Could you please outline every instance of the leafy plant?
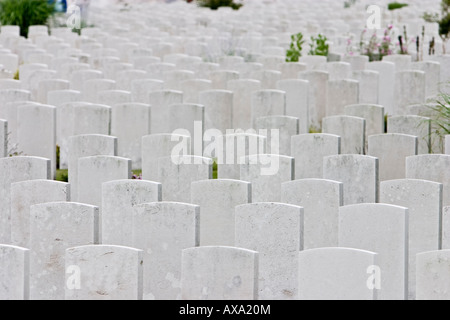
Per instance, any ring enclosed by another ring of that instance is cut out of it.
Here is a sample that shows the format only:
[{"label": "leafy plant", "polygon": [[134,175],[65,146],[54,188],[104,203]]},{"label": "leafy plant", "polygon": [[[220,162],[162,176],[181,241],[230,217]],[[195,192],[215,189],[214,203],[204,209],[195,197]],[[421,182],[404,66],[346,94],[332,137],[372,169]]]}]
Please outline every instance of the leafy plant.
[{"label": "leafy plant", "polygon": [[286,55],[286,62],[298,62],[300,57],[302,56],[303,45],[305,41],[303,39],[303,33],[299,33],[291,36],[291,40],[290,49],[287,50]]},{"label": "leafy plant", "polygon": [[69,180],[68,174],[68,170],[66,169],[58,169],[56,172],[56,181],[65,182],[67,183]]},{"label": "leafy plant", "polygon": [[47,0],[0,0],[0,25],[13,25],[20,26],[20,32],[21,36],[27,37],[29,27],[33,25],[46,25],[54,10],[54,5],[49,4]]},{"label": "leafy plant", "polygon": [[198,5],[201,7],[207,7],[211,9],[212,10],[216,10],[220,7],[230,7],[234,10],[238,10],[239,8],[243,6],[243,4],[239,3],[235,3],[234,0],[197,0]]},{"label": "leafy plant", "polygon": [[442,39],[442,43],[443,53],[446,54],[446,44],[450,37],[450,0],[442,0],[441,5],[441,14],[424,12],[423,17],[424,20],[430,23],[438,23],[439,27],[439,35]]},{"label": "leafy plant", "polygon": [[370,61],[381,61],[383,57],[388,55],[392,55],[393,53],[394,46],[392,42],[392,34],[393,26],[389,25],[384,31],[384,35],[380,40],[377,35],[375,31],[367,41],[366,38],[367,31],[366,29],[361,33],[359,45],[360,46],[356,47],[352,46],[353,39],[349,38],[347,42],[347,54],[354,55],[355,51],[359,51],[359,54],[368,56]]},{"label": "leafy plant", "polygon": [[392,11],[395,10],[400,9],[409,5],[405,3],[393,2],[388,4],[388,10]]},{"label": "leafy plant", "polygon": [[309,55],[326,56],[328,56],[329,50],[329,44],[326,42],[328,41],[327,37],[320,34],[316,37],[311,36],[311,41],[310,45],[311,49],[310,50]]}]

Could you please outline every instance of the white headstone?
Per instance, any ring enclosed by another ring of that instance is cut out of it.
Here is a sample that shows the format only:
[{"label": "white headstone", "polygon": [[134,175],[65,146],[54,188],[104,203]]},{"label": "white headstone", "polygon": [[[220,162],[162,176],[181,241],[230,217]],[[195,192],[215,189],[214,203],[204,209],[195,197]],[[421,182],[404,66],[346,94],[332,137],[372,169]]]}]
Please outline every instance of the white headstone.
[{"label": "white headstone", "polygon": [[359,103],[372,104],[379,104],[379,73],[375,71],[367,70],[357,71],[353,72],[352,78],[356,80],[360,83],[359,90]]},{"label": "white headstone", "polygon": [[152,79],[136,79],[131,82],[131,86],[132,100],[133,102],[142,103],[148,103],[149,98],[148,96],[150,92],[159,91],[164,90],[164,82],[160,80]]},{"label": "white headstone", "polygon": [[21,151],[27,155],[41,157],[50,159],[51,163],[51,176],[53,179],[56,175],[56,109],[54,106],[44,105],[38,105],[32,106],[28,105],[18,106],[17,112],[18,126],[17,130],[18,144]]},{"label": "white headstone", "polygon": [[425,92],[426,94],[425,72],[416,70],[410,70],[406,71],[396,72],[395,89],[395,106],[393,114],[396,115],[406,115],[407,113],[406,107],[410,105],[424,103],[426,99]]},{"label": "white headstone", "polygon": [[51,179],[51,162],[47,159],[35,157],[9,157],[7,158],[0,158],[0,243],[11,243],[11,184],[15,182],[28,181],[26,180]]},{"label": "white headstone", "polygon": [[188,80],[182,81],[180,84],[180,89],[183,93],[183,102],[186,103],[199,103],[199,94],[203,91],[211,90],[212,88],[212,83],[210,80],[200,79],[190,79]]},{"label": "white headstone", "polygon": [[182,103],[183,99],[183,93],[179,91],[167,90],[161,91],[155,91],[148,94],[149,98],[148,102],[152,108],[152,117],[151,126],[152,134],[163,133],[172,133],[167,131],[167,125],[165,122],[167,117],[169,117],[168,112],[168,107],[173,104],[178,104]]},{"label": "white headstone", "polygon": [[98,103],[110,106],[118,104],[127,103],[131,102],[132,99],[131,92],[127,91],[119,90],[107,90],[105,91],[101,91],[97,93],[97,99]]},{"label": "white headstone", "polygon": [[114,80],[106,79],[93,79],[85,82],[84,81],[82,93],[83,93],[83,100],[94,103],[99,103],[98,94],[99,92],[115,90],[116,86],[116,82]]},{"label": "white headstone", "polygon": [[8,138],[9,140],[8,133],[8,121],[4,120],[0,120],[0,158],[3,158],[8,156]]},{"label": "white headstone", "polygon": [[[66,273],[65,300],[142,300],[143,292],[143,251],[132,248],[106,245],[90,245],[86,246],[68,248],[65,253],[65,269]],[[73,277],[77,276],[76,271],[80,271],[79,288],[75,287],[71,282]]]},{"label": "white headstone", "polygon": [[29,269],[30,260],[29,256],[30,254],[29,249],[6,245],[0,245],[0,300],[4,301],[23,300],[29,300]]},{"label": "white headstone", "polygon": [[386,61],[375,61],[367,64],[367,69],[370,70],[377,71],[379,74],[378,99],[378,104],[382,105],[385,109],[386,114],[392,115],[394,113],[395,93],[395,74],[396,68],[394,63]]},{"label": "white headstone", "polygon": [[30,258],[30,296],[31,300],[63,300],[66,285],[65,278],[65,250],[71,247],[85,245],[99,244],[99,212],[97,207],[77,203],[65,202],[53,202],[49,203],[36,205],[31,207],[30,212],[30,241],[31,245]]},{"label": "white headstone", "polygon": [[436,96],[439,92],[439,88],[441,80],[441,72],[445,72],[443,68],[441,71],[441,65],[439,62],[431,61],[421,61],[412,63],[412,69],[421,71],[425,72],[425,85],[426,87],[425,92],[425,96],[428,97]]},{"label": "white headstone", "polygon": [[318,179],[306,179],[304,180],[297,180],[290,182],[283,183],[281,190],[282,196],[281,201],[288,204],[300,206],[304,208],[304,228],[303,233],[305,250],[326,247],[338,247],[338,233],[339,207],[343,205],[343,184],[335,181]]},{"label": "white headstone", "polygon": [[201,247],[199,248],[190,248],[183,250],[182,255],[181,290],[183,300],[256,300],[258,297],[258,279],[259,275],[258,264],[258,252],[232,247]]},{"label": "white headstone", "polygon": [[131,165],[131,160],[114,156],[98,155],[99,156],[94,156],[79,158],[78,162],[77,201],[88,204],[95,205],[101,208],[102,200],[102,191],[101,189],[102,183],[110,181],[126,179],[131,179],[132,172]]},{"label": "white headstone", "polygon": [[331,116],[323,119],[322,125],[323,129],[322,132],[324,133],[337,135],[341,137],[341,154],[365,154],[365,142],[366,122],[364,118],[355,117],[351,116]]},{"label": "white headstone", "polygon": [[37,90],[37,94],[36,101],[40,103],[47,104],[48,102],[48,93],[54,91],[63,90],[67,90],[71,87],[69,81],[65,80],[57,79],[51,79],[49,80],[44,80],[40,81]]},{"label": "white headstone", "polygon": [[309,81],[309,91],[308,96],[309,114],[310,122],[312,122],[315,126],[319,127],[321,123],[323,118],[327,115],[326,113],[328,94],[328,86],[329,74],[325,71],[314,70],[310,71],[301,72],[297,75],[301,79]]},{"label": "white headstone", "polygon": [[239,205],[247,204],[252,202],[251,184],[247,182],[235,180],[206,180],[202,181],[193,182],[191,186],[191,202],[200,206],[201,209],[200,214],[200,246],[234,246],[235,242],[235,207]]},{"label": "white headstone", "polygon": [[182,250],[199,246],[200,217],[199,216],[200,211],[198,206],[189,204],[169,202],[162,202],[158,203],[150,203],[139,205],[134,208],[132,236],[133,246],[144,250],[144,300],[177,300],[181,299],[181,280]]},{"label": "white headstone", "polygon": [[291,155],[295,160],[295,179],[301,179],[314,178],[321,179],[323,176],[323,159],[325,156],[338,155],[340,154],[340,145],[341,137],[329,134],[301,134],[303,135],[293,136],[291,140]]},{"label": "white headstone", "polygon": [[295,171],[294,158],[290,157],[273,154],[258,154],[245,157],[245,164],[241,164],[241,171],[240,180],[244,181],[248,181],[252,183],[252,202],[281,202],[281,184],[295,179]]},{"label": "white headstone", "polygon": [[345,112],[345,106],[359,103],[359,82],[355,80],[344,79],[342,80],[332,80],[328,81],[327,98],[327,102],[326,115],[328,116],[343,115]]},{"label": "white headstone", "polygon": [[369,136],[368,149],[368,155],[375,157],[379,159],[379,169],[380,181],[392,180],[405,178],[406,162],[406,157],[417,155],[418,147],[418,138],[414,136],[401,134],[382,134],[378,135]]},{"label": "white headstone", "polygon": [[102,230],[102,243],[125,246],[133,246],[132,238],[133,222],[133,212],[135,206],[145,203],[162,201],[161,184],[155,182],[136,180],[117,180],[103,183],[102,188],[102,216],[101,220]]},{"label": "white headstone", "polygon": [[209,77],[212,83],[212,88],[216,90],[223,90],[227,89],[228,80],[229,81],[234,80],[238,80],[240,76],[239,72],[230,70],[218,70],[210,73]]},{"label": "white headstone", "polygon": [[282,116],[286,115],[286,94],[284,91],[276,90],[261,90],[253,93],[251,103],[252,113],[252,124],[254,128],[256,119],[261,117],[274,116]]},{"label": "white headstone", "polygon": [[13,183],[11,185],[11,243],[17,246],[28,248],[31,246],[30,241],[30,207],[33,205],[50,202],[59,202],[70,201],[70,185],[66,183],[49,180],[31,180],[29,181],[25,181]]},{"label": "white headstone", "polygon": [[224,90],[211,90],[207,91],[204,91],[199,94],[199,103],[205,107],[205,119],[204,130],[206,131],[210,129],[216,129],[222,132],[226,132],[226,130],[233,128],[232,120],[233,104],[233,92]]},{"label": "white headstone", "polygon": [[415,300],[416,260],[416,255],[422,252],[438,250],[441,248],[442,212],[442,184],[423,180],[393,180],[380,183],[380,202],[383,203],[407,207],[409,211],[409,264],[408,268],[409,276],[409,300]]},{"label": "white headstone", "polygon": [[368,276],[368,271],[372,267],[378,264],[378,257],[377,253],[355,249],[343,248],[328,248],[320,248],[299,252],[299,294],[298,298],[301,300],[376,300],[376,290],[367,286]]},{"label": "white headstone", "polygon": [[142,169],[141,157],[142,153],[141,149],[142,137],[151,133],[151,109],[150,105],[137,103],[128,103],[124,104],[112,105],[111,122],[111,134],[118,138],[118,155],[132,160],[133,169]]},{"label": "white headstone", "polygon": [[73,135],[97,134],[108,135],[111,133],[111,107],[107,105],[95,104],[85,104],[82,103],[78,104],[73,104]]},{"label": "white headstone", "polygon": [[330,76],[329,80],[331,81],[338,80],[351,79],[352,77],[352,67],[350,63],[346,62],[328,62],[326,66],[326,69]]},{"label": "white headstone", "polygon": [[259,252],[259,300],[296,300],[298,292],[298,251],[303,250],[303,211],[301,207],[277,203],[256,203],[236,207],[236,246]]},{"label": "white headstone", "polygon": [[417,255],[417,263],[416,267],[417,273],[417,282],[416,284],[417,300],[449,300],[450,296],[448,288],[449,286],[450,280],[448,271],[450,267],[450,250],[445,250],[441,251],[435,251],[422,253]]},{"label": "white headstone", "polygon": [[286,96],[286,115],[289,116],[298,118],[300,127],[299,132],[303,134],[309,133],[310,125],[311,124],[309,114],[308,106],[308,102],[309,82],[305,80],[295,79],[288,79],[286,80],[282,80],[277,83],[277,89],[285,92]]},{"label": "white headstone", "polygon": [[246,130],[252,127],[252,101],[253,93],[261,89],[261,84],[258,80],[243,79],[238,80],[232,80],[228,82],[227,89],[233,92],[233,128]]},{"label": "white headstone", "polygon": [[388,133],[397,133],[410,135],[418,137],[418,154],[429,154],[431,143],[431,123],[430,118],[423,117],[414,115],[409,115],[407,116],[396,116],[388,117],[387,125],[387,129]]},{"label": "white headstone", "polygon": [[442,155],[434,154],[432,155],[424,155],[414,156],[406,158],[406,179],[420,179],[443,183],[443,206],[450,206],[450,155]]},{"label": "white headstone", "polygon": [[187,203],[191,202],[191,182],[212,179],[213,169],[213,163],[212,159],[202,157],[185,155],[181,156],[164,157],[158,158],[157,167],[158,177],[157,181],[162,183],[163,193],[163,201],[171,201]]},{"label": "white headstone", "polygon": [[379,162],[377,158],[359,155],[339,155],[335,156],[329,156],[324,158],[324,171],[323,177],[330,180],[339,181],[344,183],[344,205],[348,205],[364,203],[377,203],[379,198]]},{"label": "white headstone", "polygon": [[379,254],[378,264],[370,271],[375,280],[373,284],[377,290],[379,300],[406,300],[408,295],[408,275],[407,271],[408,261],[408,208],[382,204],[360,204],[340,207],[339,230],[339,246],[364,250],[369,250]]}]

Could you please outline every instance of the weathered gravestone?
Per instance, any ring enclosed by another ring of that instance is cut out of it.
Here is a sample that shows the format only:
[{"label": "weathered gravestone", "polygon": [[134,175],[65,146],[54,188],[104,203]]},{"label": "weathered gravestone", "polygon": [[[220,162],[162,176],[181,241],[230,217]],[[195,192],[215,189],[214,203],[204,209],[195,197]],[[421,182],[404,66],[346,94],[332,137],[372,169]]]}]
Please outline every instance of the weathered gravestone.
[{"label": "weathered gravestone", "polygon": [[303,249],[303,208],[286,204],[274,203],[256,203],[236,207],[236,223],[235,227],[236,233],[235,246],[257,251],[259,255],[259,300],[296,300],[298,291],[298,251]]},{"label": "weathered gravestone", "polygon": [[291,140],[291,155],[295,160],[295,179],[301,179],[314,178],[321,179],[323,176],[323,159],[325,156],[338,155],[340,154],[340,149],[341,137],[329,134],[303,134],[301,135],[293,136]]},{"label": "weathered gravestone", "polygon": [[339,228],[339,246],[364,250],[369,250],[379,254],[378,264],[371,272],[374,277],[379,280],[378,286],[374,283],[376,287],[379,300],[406,300],[408,295],[408,275],[407,271],[408,261],[408,208],[382,204],[360,204],[340,207]]},{"label": "weathered gravestone", "polygon": [[[105,245],[90,245],[68,248],[65,252],[65,269],[66,273],[65,300],[142,300],[143,292],[143,251],[133,248]],[[79,277],[79,279],[74,279],[74,277]]]},{"label": "weathered gravestone", "polygon": [[162,200],[162,195],[161,184],[155,182],[136,180],[118,180],[102,183],[102,218],[101,216],[102,243],[123,246],[133,246],[132,238],[133,222],[133,217],[134,207],[144,203],[157,202]]},{"label": "weathered gravestone", "polygon": [[206,180],[202,181],[193,182],[191,186],[191,202],[200,206],[200,246],[235,246],[235,207],[239,205],[247,204],[252,202],[251,183],[235,180]]},{"label": "weathered gravestone", "polygon": [[442,184],[423,180],[406,180],[395,180],[382,182],[380,185],[380,202],[383,203],[407,207],[409,211],[409,236],[409,264],[408,268],[409,276],[409,300],[415,300],[416,260],[416,254],[423,252],[437,250],[441,249],[442,211]]},{"label": "weathered gravestone", "polygon": [[298,296],[299,300],[374,300],[378,297],[375,289],[368,286],[368,270],[370,271],[372,267],[378,264],[378,257],[377,253],[355,249],[343,248],[333,248],[321,248],[303,251],[299,255],[299,292]]},{"label": "weathered gravestone", "polygon": [[258,279],[259,275],[258,264],[258,252],[232,247],[202,247],[198,248],[190,248],[183,250],[182,257],[181,287],[182,297],[183,300],[256,300],[258,297]]},{"label": "weathered gravestone", "polygon": [[336,156],[332,156],[324,157],[324,165],[323,178],[331,180],[343,182],[344,184],[344,205],[348,205],[362,203],[377,203],[379,198],[379,164],[378,159],[370,156],[352,155],[338,155]]},{"label": "weathered gravestone", "polygon": [[79,135],[70,137],[69,142],[69,147],[68,149],[70,152],[68,156],[68,178],[71,185],[71,201],[77,201],[78,197],[78,160],[81,158],[99,155],[113,156],[117,156],[117,138],[111,136],[101,135]]},{"label": "weathered gravestone", "polygon": [[51,179],[50,160],[36,157],[12,157],[10,158],[0,158],[0,243],[11,243],[11,183],[30,180],[45,179]]},{"label": "weathered gravestone", "polygon": [[368,151],[368,155],[375,157],[379,159],[379,170],[380,181],[392,180],[405,178],[406,160],[407,157],[417,155],[418,145],[418,138],[414,136],[401,134],[382,134],[378,135],[369,136]]},{"label": "weathered gravestone", "polygon": [[30,239],[30,206],[38,204],[52,202],[59,202],[70,201],[70,185],[66,183],[49,180],[31,180],[27,181],[17,182],[11,184],[11,244],[18,246],[28,248],[31,246]]},{"label": "weathered gravestone", "polygon": [[343,183],[328,180],[318,179],[306,179],[283,183],[281,189],[282,195],[281,202],[299,206],[304,208],[304,224],[303,228],[304,246],[304,250],[328,247],[338,247],[338,235],[339,207],[343,205]]},{"label": "weathered gravestone", "polygon": [[63,300],[65,293],[65,267],[64,258],[66,249],[76,246],[99,244],[99,211],[97,207],[83,204],[66,202],[60,203],[55,202],[32,206],[30,210],[30,241],[31,245],[30,258],[30,296],[31,300]]},{"label": "weathered gravestone", "polygon": [[442,251],[434,251],[422,253],[417,255],[417,266],[416,264],[417,279],[416,286],[417,300],[450,300],[450,293],[448,289],[450,284],[450,280],[448,271],[450,267],[450,250],[444,250]]},{"label": "weathered gravestone", "polygon": [[181,299],[181,282],[182,250],[199,246],[200,218],[200,208],[195,205],[181,203],[167,202],[161,202],[157,203],[150,203],[139,205],[134,208],[132,236],[132,242],[134,247],[144,250],[144,300],[177,300]]},{"label": "weathered gravestone", "polygon": [[4,301],[7,300],[29,300],[29,275],[30,253],[29,249],[6,245],[0,245],[0,300]]}]

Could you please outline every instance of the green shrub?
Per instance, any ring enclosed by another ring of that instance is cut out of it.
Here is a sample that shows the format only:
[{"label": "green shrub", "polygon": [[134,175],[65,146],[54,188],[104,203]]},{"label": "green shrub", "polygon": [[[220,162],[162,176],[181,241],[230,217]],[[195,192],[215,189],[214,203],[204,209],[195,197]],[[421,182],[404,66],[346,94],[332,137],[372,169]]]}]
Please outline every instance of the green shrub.
[{"label": "green shrub", "polygon": [[450,38],[450,0],[442,0],[441,5],[441,14],[425,12],[423,16],[424,20],[430,23],[438,23],[439,27],[439,35],[442,40],[442,48],[444,55],[446,52],[446,46],[447,42]]},{"label": "green shrub", "polygon": [[388,10],[391,10],[389,11],[400,9],[404,7],[408,6],[408,4],[404,3],[393,2],[388,4]]},{"label": "green shrub", "polygon": [[0,0],[0,23],[3,25],[13,25],[20,26],[20,30],[21,36],[27,37],[29,26],[36,25],[46,25],[54,10],[53,6],[49,4],[47,0]]},{"label": "green shrub", "polygon": [[316,37],[311,36],[311,41],[310,45],[311,49],[309,53],[309,55],[325,56],[328,56],[329,50],[329,46],[327,43],[328,40],[326,36],[320,34]]},{"label": "green shrub", "polygon": [[236,3],[232,0],[197,0],[198,5],[201,7],[207,7],[211,9],[212,10],[216,10],[220,7],[230,7],[234,10],[238,10],[239,8],[243,6],[243,4]]},{"label": "green shrub", "polygon": [[302,47],[305,41],[303,39],[303,34],[301,33],[297,33],[299,34],[293,35],[291,36],[291,40],[290,49],[287,50],[286,55],[286,62],[298,62],[300,57],[302,56]]}]

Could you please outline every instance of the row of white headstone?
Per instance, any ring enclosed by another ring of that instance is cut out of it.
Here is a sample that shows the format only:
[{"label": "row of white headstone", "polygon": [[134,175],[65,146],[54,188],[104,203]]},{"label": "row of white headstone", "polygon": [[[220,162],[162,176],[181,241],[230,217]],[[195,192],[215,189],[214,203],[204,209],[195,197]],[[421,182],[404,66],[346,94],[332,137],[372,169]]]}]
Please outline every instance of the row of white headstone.
[{"label": "row of white headstone", "polygon": [[[314,298],[423,299],[447,298],[448,269],[447,251],[435,251],[449,248],[449,227],[450,155],[427,155],[432,147],[429,108],[423,105],[427,97],[436,95],[440,81],[448,80],[450,55],[426,57],[438,61],[412,62],[411,56],[389,56],[381,62],[368,62],[367,57],[345,57],[340,54],[343,31],[352,23],[331,21],[336,62],[328,62],[326,57],[304,56],[299,63],[284,63],[288,30],[307,28],[312,35],[318,27],[314,21],[327,22],[315,12],[298,24],[298,14],[269,13],[273,7],[259,8],[253,19],[245,8],[242,15],[220,10],[218,16],[204,12],[195,19],[194,6],[149,6],[158,17],[144,18],[146,10],[99,16],[99,28],[83,29],[81,38],[66,29],[49,30],[38,26],[31,27],[28,40],[18,37],[18,28],[2,26],[0,40],[0,63],[13,73],[19,67],[21,81],[0,80],[0,114],[5,156],[10,152],[5,141],[30,157],[0,158],[1,230],[2,255],[0,270],[5,298],[58,299],[140,298],[153,299],[305,299]],[[224,135],[222,141],[245,142],[244,154],[232,154],[233,164],[218,164],[219,180],[212,180],[212,162],[195,143],[209,129],[249,129],[280,129],[280,155],[264,154],[275,149],[271,137],[249,133]],[[61,166],[69,168],[70,185],[51,181],[56,167],[55,144],[61,145]],[[232,49],[246,57],[224,56],[222,42],[233,42],[234,30],[245,41]],[[276,175],[261,176],[262,165],[248,165],[253,158],[280,165]],[[170,154],[178,141],[188,142],[182,164],[176,164]],[[267,142],[256,155],[249,154],[250,141]],[[132,168],[142,168],[144,181],[129,180]],[[308,134],[311,125],[322,126],[324,134]],[[384,114],[395,115],[388,120],[388,135],[384,135]],[[333,2],[327,2],[330,19],[335,17]],[[378,275],[376,267],[381,271],[381,290],[376,290]],[[183,134],[171,135],[175,129],[183,129]],[[196,133],[195,121],[202,123]],[[240,156],[249,156],[239,165]],[[181,20],[179,8],[186,14]]]},{"label": "row of white headstone", "polygon": [[[193,165],[175,167],[172,162],[163,170],[172,181],[170,188],[178,178],[181,186],[191,192],[189,203],[164,201],[164,184],[148,181],[126,180],[129,170],[120,169],[121,158],[102,156],[83,158],[79,161],[86,164],[84,199],[80,203],[70,202],[70,184],[46,180],[50,175],[49,160],[29,157],[18,157],[1,160],[2,199],[10,199],[10,210],[2,210],[2,235],[10,234],[11,238],[1,242],[31,249],[32,260],[24,260],[23,270],[30,270],[30,274],[17,274],[17,267],[11,265],[11,258],[2,259],[2,283],[15,274],[25,283],[30,279],[30,297],[34,299],[64,298],[64,250],[74,246],[104,244],[134,247],[142,250],[145,264],[145,298],[180,298],[180,286],[169,287],[177,293],[157,295],[161,280],[179,284],[181,250],[197,246],[228,246],[257,251],[260,255],[258,290],[252,298],[267,299],[288,299],[318,297],[310,294],[322,292],[323,297],[362,297],[352,285],[340,291],[325,291],[319,286],[311,291],[309,286],[295,286],[299,251],[333,247],[353,248],[375,252],[379,255],[379,262],[365,266],[380,266],[382,283],[377,297],[383,299],[424,298],[446,298],[446,291],[435,290],[435,283],[430,284],[426,275],[415,273],[415,255],[423,252],[450,249],[448,187],[434,181],[442,179],[449,181],[448,172],[438,171],[449,166],[450,156],[438,155],[427,155],[408,158],[408,168],[413,174],[410,179],[382,182],[378,191],[376,177],[377,158],[357,155],[325,157],[325,168],[333,177],[322,179],[291,180],[283,170],[286,166],[281,165],[282,171],[278,176],[262,177],[251,167],[242,166],[242,180],[202,180],[191,171],[201,172]],[[426,278],[427,294],[415,296],[415,276]],[[269,195],[268,188],[282,197],[278,202],[259,200],[264,194]],[[85,297],[78,290],[79,298],[102,298],[87,285]],[[200,291],[183,298],[226,298],[231,296],[200,295]],[[5,297],[11,297],[11,291],[21,287],[15,282],[4,291]],[[87,279],[96,278],[96,273],[88,269],[80,278]],[[446,273],[442,272],[433,278],[439,283],[445,282]],[[327,269],[321,276],[328,283],[331,271]],[[216,275],[206,275],[197,270],[197,277],[216,278]],[[315,278],[305,274],[304,281],[320,280],[318,274]],[[121,282],[116,279],[107,284],[113,286]],[[441,169],[429,164],[441,162]],[[207,258],[212,264],[223,262]],[[208,290],[219,290],[215,285],[211,285]],[[196,291],[190,284],[185,289]],[[341,285],[342,277],[335,279]]]}]

